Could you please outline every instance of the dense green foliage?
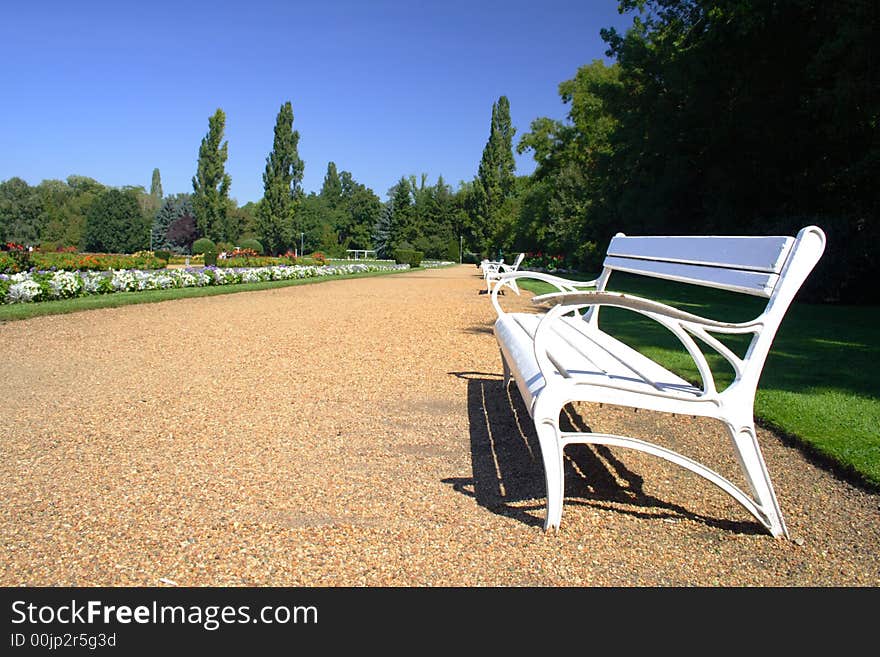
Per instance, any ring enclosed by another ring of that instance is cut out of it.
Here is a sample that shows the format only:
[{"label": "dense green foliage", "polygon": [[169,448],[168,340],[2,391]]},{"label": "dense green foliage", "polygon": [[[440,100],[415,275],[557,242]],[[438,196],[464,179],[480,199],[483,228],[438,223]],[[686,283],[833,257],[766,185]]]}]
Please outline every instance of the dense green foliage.
[{"label": "dense green foliage", "polygon": [[421,251],[405,248],[399,248],[394,252],[394,257],[396,264],[408,264],[414,268],[420,266],[425,254]]},{"label": "dense green foliage", "polygon": [[304,164],[298,154],[299,132],[292,129],[294,119],[291,102],[287,101],[282,106],[277,116],[274,132],[273,149],[267,157],[265,170],[263,175],[264,195],[257,212],[257,233],[261,242],[268,252],[274,254],[282,253],[291,243],[293,217],[297,201],[302,194],[301,183],[304,171]]},{"label": "dense green foliage", "polygon": [[148,247],[149,227],[142,213],[135,193],[116,189],[107,189],[101,193],[91,205],[87,214],[83,242],[86,251],[113,253],[131,253]]},{"label": "dense green foliage", "polygon": [[193,254],[204,254],[208,252],[216,250],[216,244],[208,238],[199,238],[193,242],[192,249]]},{"label": "dense green foliage", "polygon": [[533,150],[538,167],[525,194],[512,248],[540,248],[578,256],[576,264],[589,268],[615,231],[637,234],[791,234],[809,222],[821,226],[829,236],[829,249],[803,292],[811,299],[860,302],[880,300],[880,290],[870,282],[879,274],[880,188],[876,183],[880,169],[880,68],[870,65],[878,60],[878,14],[871,0],[782,0],[772,3],[741,0],[626,0],[620,9],[638,14],[626,34],[602,30],[615,64],[608,67],[598,62],[582,67],[573,79],[560,84],[560,95],[570,109],[566,123],[537,118],[519,144],[519,150]]},{"label": "dense green foliage", "polygon": [[[29,186],[24,180],[14,177],[0,184],[0,238],[3,243],[10,241],[30,246],[45,245],[51,250],[61,246],[84,248],[83,237],[86,221],[86,215],[91,205],[105,187],[93,179],[82,176],[71,175],[65,180],[45,180],[36,186]],[[137,195],[139,208],[148,206],[138,188],[129,188],[130,192]]]},{"label": "dense green foliage", "polygon": [[219,107],[209,119],[209,129],[201,144],[198,157],[197,172],[192,181],[194,191],[192,202],[199,234],[215,240],[226,240],[231,238],[228,222],[228,201],[231,178],[225,171],[225,165],[228,155],[228,142],[222,142],[225,125],[225,113]]},{"label": "dense green foliage", "polygon": [[320,193],[311,193],[301,199],[296,212],[291,246],[302,252],[320,251],[330,256],[343,257],[347,249],[372,249],[372,235],[374,227],[382,213],[382,202],[370,189],[354,180],[350,172],[337,170],[335,163],[331,161],[328,166]]},{"label": "dense green foliage", "polygon": [[32,193],[30,188],[26,182],[20,178],[14,177],[0,184],[0,239],[3,243],[12,242],[23,244],[32,244],[37,241],[42,207],[38,196]]},{"label": "dense green foliage", "polygon": [[258,240],[254,239],[246,239],[241,241],[239,245],[241,249],[249,249],[254,251],[258,255],[264,255],[264,249],[262,245]]}]

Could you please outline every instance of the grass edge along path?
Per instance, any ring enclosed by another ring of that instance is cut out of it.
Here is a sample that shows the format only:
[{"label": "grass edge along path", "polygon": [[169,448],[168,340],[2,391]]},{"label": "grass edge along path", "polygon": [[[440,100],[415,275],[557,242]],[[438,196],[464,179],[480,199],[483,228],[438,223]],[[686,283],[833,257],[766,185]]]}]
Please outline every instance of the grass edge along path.
[{"label": "grass edge along path", "polygon": [[[880,363],[880,306],[836,306],[794,302],[787,312],[775,337],[759,383],[755,403],[755,420],[850,482],[880,491],[880,383],[876,376],[876,363]],[[617,273],[610,278],[609,289],[643,296],[719,320],[742,321],[756,316],[765,300],[732,293]],[[603,326],[617,337],[697,385],[700,379],[695,365],[673,335],[652,321],[625,310],[607,307],[600,316]],[[732,373],[722,358],[708,348],[704,351],[721,390],[732,380]],[[519,286],[535,294],[556,291],[551,285],[535,280],[519,279]],[[725,340],[737,352],[742,354],[748,342]],[[588,281],[590,276],[565,276]]]},{"label": "grass edge along path", "polygon": [[284,280],[224,285],[147,290],[94,295],[33,303],[0,304],[0,323],[50,315],[71,313],[95,309],[120,307],[130,305],[155,303],[164,301],[249,292],[293,286],[319,283],[332,280],[341,280],[398,274],[421,270],[409,269],[352,273]]}]

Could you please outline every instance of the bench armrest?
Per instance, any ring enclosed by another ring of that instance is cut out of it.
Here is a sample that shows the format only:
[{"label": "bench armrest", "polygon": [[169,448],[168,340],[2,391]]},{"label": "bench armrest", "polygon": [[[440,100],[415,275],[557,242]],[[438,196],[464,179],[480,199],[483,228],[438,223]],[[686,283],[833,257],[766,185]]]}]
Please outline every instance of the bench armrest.
[{"label": "bench armrest", "polygon": [[[669,330],[678,338],[693,360],[701,376],[704,395],[715,396],[717,392],[713,375],[704,354],[694,340],[694,335],[711,347],[729,362],[734,370],[737,382],[741,379],[745,369],[745,361],[708,332],[735,334],[759,333],[764,325],[761,318],[742,323],[722,322],[702,317],[653,300],[617,292],[578,291],[551,293],[532,297],[532,304],[551,307],[538,329],[539,333],[556,318],[588,306],[612,306],[627,309],[649,317]],[[535,338],[536,349],[540,341],[537,334]],[[540,364],[543,359],[536,351]],[[753,384],[757,386],[757,377]]]},{"label": "bench armrest", "polygon": [[725,329],[744,329],[750,332],[753,327],[760,324],[757,320],[744,323],[721,322],[699,316],[653,300],[629,294],[603,291],[564,291],[535,296],[531,300],[532,304],[549,306],[562,305],[572,309],[595,305],[620,307],[647,314],[655,314],[708,328]]},{"label": "bench armrest", "polygon": [[543,281],[555,286],[561,293],[576,293],[590,287],[595,287],[598,279],[587,281],[576,281],[545,273],[520,270],[514,272],[491,274],[491,280],[496,284],[492,287],[491,296],[492,304],[499,316],[505,314],[498,301],[498,291],[506,284],[519,295],[518,287],[509,284],[521,278],[525,278]]}]

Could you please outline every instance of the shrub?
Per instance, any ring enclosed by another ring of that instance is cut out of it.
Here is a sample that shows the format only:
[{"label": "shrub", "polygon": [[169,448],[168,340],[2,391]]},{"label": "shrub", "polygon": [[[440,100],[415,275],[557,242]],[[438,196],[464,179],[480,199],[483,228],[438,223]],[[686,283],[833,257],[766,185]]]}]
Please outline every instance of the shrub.
[{"label": "shrub", "polygon": [[412,268],[419,267],[424,256],[424,252],[411,249],[397,249],[394,255],[396,264],[409,264]]},{"label": "shrub", "polygon": [[205,254],[210,251],[214,252],[216,257],[216,246],[214,242],[207,238],[201,238],[194,241],[192,247],[193,254]]},{"label": "shrub", "polygon": [[409,261],[413,252],[413,249],[401,248],[397,248],[394,253],[394,257],[396,264],[407,264]]},{"label": "shrub", "polygon": [[[212,250],[207,250],[203,253],[205,266],[217,266],[217,254],[216,250],[210,249]],[[195,244],[194,247],[195,250]]]},{"label": "shrub", "polygon": [[326,264],[326,257],[324,253],[320,252],[315,252],[311,254],[310,258],[314,260],[318,265],[322,266]]},{"label": "shrub", "polygon": [[239,245],[242,250],[246,249],[250,249],[254,251],[257,255],[264,255],[264,250],[262,244],[258,240],[254,239],[245,239]]},{"label": "shrub", "polygon": [[171,251],[165,250],[154,250],[154,257],[158,258],[167,262],[171,260]]},{"label": "shrub", "polygon": [[457,262],[460,257],[460,244],[459,240],[452,239],[447,242],[445,252],[445,259],[453,262]]}]

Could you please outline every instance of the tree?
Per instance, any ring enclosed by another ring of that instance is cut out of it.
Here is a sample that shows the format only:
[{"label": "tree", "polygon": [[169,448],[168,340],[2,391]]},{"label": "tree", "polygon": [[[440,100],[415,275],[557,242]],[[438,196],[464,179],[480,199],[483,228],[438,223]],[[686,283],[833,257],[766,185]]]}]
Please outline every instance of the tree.
[{"label": "tree", "polygon": [[331,161],[328,165],[327,171],[325,175],[320,193],[320,195],[331,209],[335,209],[342,203],[343,187],[342,182],[338,173],[335,163]]},{"label": "tree", "polygon": [[373,245],[376,250],[378,258],[386,259],[392,255],[391,237],[392,233],[392,219],[393,209],[392,202],[390,201],[383,205],[372,234]]},{"label": "tree", "polygon": [[219,107],[209,119],[209,129],[200,146],[196,176],[192,180],[194,192],[192,201],[198,227],[200,234],[216,241],[227,239],[227,203],[231,178],[225,171],[225,164],[228,154],[228,142],[222,142],[225,125],[225,114]]},{"label": "tree", "polygon": [[607,161],[612,153],[611,139],[619,122],[614,114],[615,103],[621,89],[619,65],[606,66],[600,59],[579,68],[574,78],[559,84],[559,95],[569,109],[566,123],[542,117],[531,122],[531,131],[523,135],[517,147],[518,152],[532,151],[537,166],[534,174],[524,189],[515,227],[508,231],[516,234],[515,243],[520,250],[539,250],[553,254],[566,255],[569,262],[588,270],[594,269],[598,243],[604,245],[614,231],[621,230],[618,222],[612,220],[605,200],[608,188],[613,182],[607,175]]},{"label": "tree", "polygon": [[624,92],[610,101],[619,124],[613,131],[603,204],[615,215],[615,229],[630,232],[700,231],[727,234],[790,234],[807,223],[816,223],[828,233],[828,249],[802,291],[808,294],[817,282],[827,288],[817,298],[865,303],[880,300],[880,288],[871,283],[880,273],[880,121],[880,42],[876,37],[880,24],[876,0],[779,0],[769,4],[737,0],[623,0],[620,9],[639,13],[626,34],[604,29],[602,35],[619,64]]},{"label": "tree", "polygon": [[163,197],[162,185],[161,183],[160,172],[158,168],[154,168],[152,175],[150,194],[156,201],[161,201]]},{"label": "tree", "polygon": [[35,188],[31,188],[26,181],[16,176],[0,184],[0,236],[4,242],[10,241],[25,245],[36,245],[41,231],[41,223],[42,205],[40,197]]},{"label": "tree", "polygon": [[182,214],[175,219],[168,228],[167,235],[167,239],[172,250],[178,253],[185,254],[191,254],[193,245],[198,236],[195,218],[191,211]]},{"label": "tree", "polygon": [[169,250],[178,253],[189,253],[194,239],[195,223],[191,195],[185,194],[178,194],[165,198],[152,223],[151,243],[153,249]]},{"label": "tree", "polygon": [[57,247],[63,243],[64,245],[71,244],[75,245],[79,243],[79,239],[68,242],[64,239],[71,217],[70,207],[71,208],[74,192],[63,180],[49,179],[41,182],[35,189],[40,198],[41,204],[41,217],[40,222],[41,228],[39,240],[41,246]]},{"label": "tree", "polygon": [[409,180],[403,176],[395,186],[390,189],[388,193],[391,207],[390,227],[388,239],[389,248],[391,252],[406,245],[413,246],[412,242],[415,238],[413,227],[413,215],[412,188]]},{"label": "tree", "polygon": [[267,157],[265,170],[263,175],[264,189],[264,196],[257,215],[257,234],[267,253],[281,253],[292,241],[292,227],[296,204],[302,194],[301,187],[304,165],[298,154],[299,133],[292,128],[294,119],[291,102],[287,101],[281,107],[277,116],[274,132],[273,149]]},{"label": "tree", "polygon": [[349,242],[349,248],[366,249],[372,247],[372,230],[378,220],[382,210],[382,204],[380,199],[372,190],[361,184],[352,181],[350,185],[344,185],[344,194],[345,212],[347,219],[345,230],[340,236],[342,240]]},{"label": "tree", "polygon": [[512,150],[512,141],[516,130],[511,126],[509,100],[502,95],[497,102],[493,103],[489,137],[483,151],[474,186],[474,190],[479,238],[483,251],[487,253],[495,244],[498,223],[502,220],[501,211],[506,199],[513,193],[515,176],[515,162]]},{"label": "tree", "polygon": [[147,246],[148,232],[135,195],[132,191],[124,191],[117,189],[108,189],[100,194],[88,210],[84,239],[86,249],[93,252],[131,253]]},{"label": "tree", "polygon": [[43,226],[40,236],[40,243],[53,243],[57,246],[75,246],[83,250],[85,229],[88,211],[98,195],[106,189],[102,184],[91,178],[77,175],[67,176],[66,181],[54,180],[45,180],[37,187],[42,198],[44,215]]}]

